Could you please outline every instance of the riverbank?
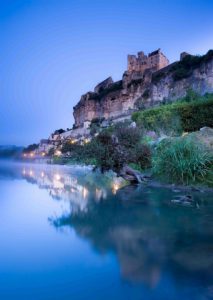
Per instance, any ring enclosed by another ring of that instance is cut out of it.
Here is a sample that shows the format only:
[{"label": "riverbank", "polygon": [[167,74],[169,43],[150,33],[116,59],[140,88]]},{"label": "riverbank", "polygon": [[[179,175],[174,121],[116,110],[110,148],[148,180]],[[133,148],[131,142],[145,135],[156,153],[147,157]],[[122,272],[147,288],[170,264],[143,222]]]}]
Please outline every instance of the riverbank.
[{"label": "riverbank", "polygon": [[[74,164],[91,165],[99,169],[103,172],[111,170],[120,176],[132,183],[141,183],[149,181],[149,176],[154,180],[167,184],[183,186],[202,186],[213,188],[213,98],[213,94],[207,94],[200,96],[191,90],[189,90],[184,98],[179,99],[174,103],[168,103],[154,108],[141,110],[132,114],[132,120],[128,120],[110,125],[104,128],[101,125],[101,120],[94,120],[88,129],[89,137],[83,140],[61,139],[57,134],[56,145],[51,147],[48,153],[44,152],[40,154],[41,159],[49,159],[51,163],[58,164]],[[33,152],[28,150],[39,146],[33,144],[26,148],[23,153],[24,158],[31,160],[36,158],[38,151]]]},{"label": "riverbank", "polygon": [[[84,146],[76,145],[72,146],[72,154],[70,158],[66,157],[54,157],[52,162],[58,164],[83,164],[88,165],[91,161],[94,167],[99,168],[103,171],[112,170],[119,175],[133,183],[140,182],[150,182],[150,177],[161,185],[174,185],[186,187],[187,186],[193,186],[201,188],[208,187],[213,187],[212,166],[213,159],[212,156],[213,134],[213,130],[209,128],[204,128],[199,131],[176,137],[163,136],[165,137],[154,141],[152,140],[141,145],[140,133],[138,129],[122,125],[122,127],[115,129],[111,133],[107,131],[101,133],[91,144]],[[129,139],[130,135],[132,140]],[[126,144],[128,141],[129,145]]]}]

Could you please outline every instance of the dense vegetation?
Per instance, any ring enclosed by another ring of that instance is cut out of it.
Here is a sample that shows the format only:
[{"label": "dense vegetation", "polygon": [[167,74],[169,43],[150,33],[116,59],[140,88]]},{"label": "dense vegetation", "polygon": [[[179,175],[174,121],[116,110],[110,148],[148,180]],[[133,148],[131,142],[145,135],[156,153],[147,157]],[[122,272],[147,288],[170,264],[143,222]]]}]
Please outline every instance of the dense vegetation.
[{"label": "dense vegetation", "polygon": [[171,104],[162,105],[158,107],[137,112],[133,113],[132,119],[141,127],[147,130],[153,130],[159,132],[163,132],[171,134],[179,134],[184,131],[189,132],[195,131],[200,129],[201,127],[206,126],[213,127],[213,94],[207,94],[204,96],[199,96],[189,90],[187,96]]},{"label": "dense vegetation", "polygon": [[38,144],[34,143],[35,144],[31,144],[23,149],[23,153],[28,153],[33,151],[37,149],[39,146]]},{"label": "dense vegetation", "polygon": [[136,128],[129,127],[124,123],[107,129],[102,131],[98,136],[93,138],[91,142],[84,145],[75,144],[67,143],[62,147],[62,153],[70,153],[70,162],[82,162],[88,164],[93,164],[100,168],[103,171],[109,170],[111,169],[117,172],[125,165],[131,163],[137,163],[140,168],[148,168],[151,164],[151,151],[148,145],[142,144],[142,138],[140,130]]},{"label": "dense vegetation", "polygon": [[154,154],[153,163],[153,170],[155,174],[160,176],[168,181],[177,182],[182,184],[186,184],[198,182],[207,182],[213,186],[213,179],[212,175],[213,169],[213,155],[212,151],[199,142],[194,140],[191,136],[186,136],[184,137],[172,138],[163,140],[157,147]]},{"label": "dense vegetation", "polygon": [[[184,184],[204,183],[213,187],[213,156],[212,152],[213,136],[213,131],[209,129],[210,134],[212,139],[208,145],[192,133],[186,135],[186,131],[189,132],[197,131],[203,126],[213,127],[213,94],[207,94],[201,97],[191,90],[189,90],[186,96],[174,103],[167,104],[154,108],[137,112],[133,114],[133,120],[137,122],[137,126],[128,121],[111,126],[105,129],[100,127],[102,120],[94,119],[91,125],[91,141],[80,144],[69,142],[65,143],[62,148],[63,158],[55,158],[56,162],[91,164],[101,169],[102,171],[113,170],[118,173],[126,166],[130,166],[136,170],[142,171],[147,170],[156,178],[160,178],[168,182]],[[184,136],[180,136],[184,132]]]}]

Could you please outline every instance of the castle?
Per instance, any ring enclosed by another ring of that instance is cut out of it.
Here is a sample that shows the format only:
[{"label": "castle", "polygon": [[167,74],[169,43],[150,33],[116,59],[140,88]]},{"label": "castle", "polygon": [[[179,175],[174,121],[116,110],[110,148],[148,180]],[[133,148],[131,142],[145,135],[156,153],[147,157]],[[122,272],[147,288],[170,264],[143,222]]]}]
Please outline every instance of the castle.
[{"label": "castle", "polygon": [[[119,117],[129,115],[135,108],[135,103],[138,97],[140,97],[147,85],[151,82],[153,73],[169,65],[169,61],[159,48],[158,50],[152,52],[145,56],[144,51],[138,52],[138,56],[134,55],[127,55],[127,69],[123,75],[122,80],[114,82],[110,76],[95,87],[93,92],[89,92],[82,96],[79,102],[74,108],[75,128],[85,127],[86,128],[90,125],[91,121],[98,118],[106,120],[110,118],[115,119]],[[140,87],[132,84],[136,82],[140,83]],[[141,84],[143,80],[143,86]]]},{"label": "castle", "polygon": [[144,73],[144,71],[148,69],[152,69],[152,71],[156,71],[169,65],[169,61],[165,55],[161,52],[161,48],[157,50],[152,52],[147,55],[145,55],[143,51],[138,52],[138,56],[134,55],[128,55],[128,66],[127,73],[138,72]]},{"label": "castle", "polygon": [[127,60],[127,70],[124,72],[121,80],[115,82],[109,77],[97,85],[94,90],[82,95],[80,100],[73,109],[73,113],[75,121],[74,128],[82,128],[87,129],[94,120],[104,120],[108,122],[115,122],[126,118],[130,118],[133,111],[140,109],[145,109],[159,104],[168,100],[173,101],[186,95],[186,91],[191,88],[199,94],[203,94],[207,92],[212,92],[212,56],[208,54],[202,63],[189,68],[186,64],[183,74],[183,62],[187,56],[193,58],[193,56],[185,52],[181,53],[180,60],[171,64],[165,55],[158,49],[146,55],[141,51],[136,55],[128,55]]}]

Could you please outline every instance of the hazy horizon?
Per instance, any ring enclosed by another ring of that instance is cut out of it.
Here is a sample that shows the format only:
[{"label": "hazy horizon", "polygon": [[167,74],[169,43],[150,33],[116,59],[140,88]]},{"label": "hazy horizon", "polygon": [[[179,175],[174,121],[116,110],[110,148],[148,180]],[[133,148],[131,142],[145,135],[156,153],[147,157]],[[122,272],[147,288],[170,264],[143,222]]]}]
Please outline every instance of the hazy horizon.
[{"label": "hazy horizon", "polygon": [[213,7],[213,1],[190,0],[168,1],[159,2],[155,0],[149,1],[95,1],[89,2],[84,0],[76,1],[63,0],[59,1],[23,0],[0,2],[0,36],[1,40],[0,55],[0,99],[1,103],[0,118],[0,145],[27,145],[31,143],[38,143],[40,139],[48,137],[54,129],[72,127],[73,123],[72,108],[79,101],[82,94],[93,89],[95,85],[111,75],[114,80],[120,80],[127,66],[127,54],[136,54],[140,50],[148,53],[160,47],[171,62],[178,60],[181,52],[186,51],[193,54],[205,54],[213,45],[212,35],[213,29],[212,17]]}]

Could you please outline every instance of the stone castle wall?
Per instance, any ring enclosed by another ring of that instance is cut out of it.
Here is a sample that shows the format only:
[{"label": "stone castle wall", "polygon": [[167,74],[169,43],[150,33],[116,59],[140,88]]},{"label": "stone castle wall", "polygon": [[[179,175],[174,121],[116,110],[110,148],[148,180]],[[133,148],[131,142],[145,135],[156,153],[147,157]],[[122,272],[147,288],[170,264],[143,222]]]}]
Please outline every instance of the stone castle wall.
[{"label": "stone castle wall", "polygon": [[160,49],[157,50],[147,55],[144,54],[144,52],[138,52],[138,56],[134,55],[128,55],[128,62],[127,71],[128,73],[137,72],[143,72],[148,69],[152,69],[156,71],[167,66],[169,64],[169,60],[166,57],[161,51]]}]

